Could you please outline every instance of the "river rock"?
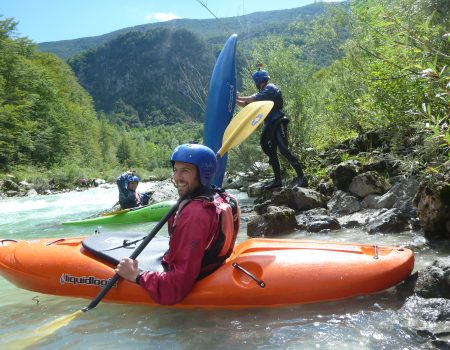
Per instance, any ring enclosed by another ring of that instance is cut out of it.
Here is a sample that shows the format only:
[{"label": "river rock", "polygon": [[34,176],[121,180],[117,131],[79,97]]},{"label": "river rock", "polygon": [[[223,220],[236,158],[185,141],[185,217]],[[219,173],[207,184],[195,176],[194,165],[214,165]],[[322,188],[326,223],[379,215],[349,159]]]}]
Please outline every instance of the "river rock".
[{"label": "river rock", "polygon": [[31,189],[27,191],[26,196],[28,197],[32,197],[38,195],[37,191],[33,188],[31,188]]},{"label": "river rock", "polygon": [[296,187],[290,188],[283,187],[280,192],[274,192],[272,201],[276,205],[286,205],[293,209],[297,212],[321,207],[326,208],[326,200],[325,196],[314,190],[300,187]]},{"label": "river rock", "polygon": [[151,199],[150,197],[149,204],[159,203],[158,202],[170,200],[178,200],[178,194],[177,190],[171,182],[170,180],[152,182],[148,184],[146,183],[147,186],[145,192],[152,192]]},{"label": "river rock", "polygon": [[392,208],[392,209],[381,211],[379,215],[370,220],[365,229],[371,234],[378,233],[399,233],[405,231],[407,227],[407,221],[401,211],[397,208]]},{"label": "river rock", "polygon": [[268,206],[266,214],[256,216],[250,219],[247,225],[247,234],[249,237],[270,236],[294,230],[297,228],[297,222],[295,216],[295,212],[292,208],[285,207]]},{"label": "river rock", "polygon": [[402,307],[398,311],[400,322],[407,328],[414,332],[419,336],[424,338],[424,343],[421,348],[426,349],[450,349],[450,300],[442,298],[432,298],[428,299],[415,295],[408,298]]},{"label": "river rock", "polygon": [[349,194],[343,191],[337,190],[333,195],[329,202],[327,204],[328,208],[332,214],[337,214],[344,215],[353,213],[361,210],[362,207],[359,201],[356,197]]},{"label": "river rock", "polygon": [[386,186],[378,173],[374,171],[368,171],[370,172],[363,173],[358,175],[353,178],[349,186],[349,192],[359,197],[359,198],[363,198],[370,194],[383,194],[386,190]]},{"label": "river rock", "polygon": [[338,220],[342,228],[347,228],[345,229],[354,228],[359,228],[364,226],[369,223],[372,218],[377,217],[380,213],[382,209],[363,209],[363,210],[353,213],[346,215],[338,216]]},{"label": "river rock", "polygon": [[300,227],[310,232],[323,232],[327,231],[338,230],[342,228],[337,218],[329,215],[327,210],[324,208],[319,208],[306,211],[296,216],[297,222]]},{"label": "river rock", "polygon": [[6,179],[0,183],[2,191],[6,193],[10,192],[11,190],[11,193],[19,193],[20,191],[20,186],[14,181],[10,179]]},{"label": "river rock", "polygon": [[417,280],[413,291],[420,296],[426,298],[445,298],[450,299],[450,259],[440,259],[434,261],[432,265],[427,267],[419,272]]},{"label": "river rock", "polygon": [[350,160],[339,163],[337,166],[331,168],[329,175],[335,187],[340,190],[344,191],[348,191],[350,184],[355,176],[358,174],[361,166],[361,162],[354,160]]},{"label": "river rock", "polygon": [[450,238],[450,162],[447,162],[444,166],[444,170],[443,174],[438,174],[435,179],[430,180],[430,183],[425,182],[421,184],[413,201],[413,205],[417,208],[417,213],[422,227],[427,237],[434,238]]},{"label": "river rock", "polygon": [[248,186],[247,191],[248,196],[251,197],[259,197],[263,195],[265,191],[264,190],[265,182],[260,181]]}]

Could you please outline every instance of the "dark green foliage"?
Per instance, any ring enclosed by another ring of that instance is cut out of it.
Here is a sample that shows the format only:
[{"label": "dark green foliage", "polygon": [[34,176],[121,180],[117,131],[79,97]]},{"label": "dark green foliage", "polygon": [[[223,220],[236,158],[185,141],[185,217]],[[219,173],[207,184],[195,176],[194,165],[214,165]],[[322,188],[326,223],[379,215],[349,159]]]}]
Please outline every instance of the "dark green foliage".
[{"label": "dark green foliage", "polygon": [[34,164],[48,167],[70,160],[87,164],[93,164],[99,161],[100,151],[97,141],[98,126],[91,100],[84,90],[79,86],[69,66],[54,55],[36,52],[35,45],[25,39],[12,39],[8,36],[15,30],[15,23],[10,20],[0,21],[0,165],[0,169],[7,170],[13,165],[24,164]]},{"label": "dark green foliage", "polygon": [[[162,30],[158,29],[144,33],[136,31],[126,33],[98,48],[87,52],[74,58],[69,61],[80,82],[93,98],[97,110],[105,112],[113,123],[130,127],[138,127],[179,122],[189,120],[201,121],[203,116],[202,106],[190,100],[188,94],[189,85],[207,86],[214,63],[214,57],[205,44],[191,33],[184,30]],[[195,81],[191,80],[189,75],[191,71],[201,72]]]}]

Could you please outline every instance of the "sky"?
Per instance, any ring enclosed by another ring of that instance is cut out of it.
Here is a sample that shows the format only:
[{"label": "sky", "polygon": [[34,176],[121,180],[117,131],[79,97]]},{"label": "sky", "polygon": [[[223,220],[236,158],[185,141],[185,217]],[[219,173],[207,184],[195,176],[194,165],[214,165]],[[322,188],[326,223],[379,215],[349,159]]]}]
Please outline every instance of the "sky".
[{"label": "sky", "polygon": [[[132,26],[158,22],[179,18],[200,19],[239,16],[256,12],[295,8],[311,4],[315,0],[174,0],[0,0],[0,13],[1,19],[12,18],[19,23],[16,29],[16,34],[21,37],[26,37],[37,43],[51,41],[66,40],[105,34],[113,31]],[[204,3],[208,7],[212,14],[198,2]]]}]

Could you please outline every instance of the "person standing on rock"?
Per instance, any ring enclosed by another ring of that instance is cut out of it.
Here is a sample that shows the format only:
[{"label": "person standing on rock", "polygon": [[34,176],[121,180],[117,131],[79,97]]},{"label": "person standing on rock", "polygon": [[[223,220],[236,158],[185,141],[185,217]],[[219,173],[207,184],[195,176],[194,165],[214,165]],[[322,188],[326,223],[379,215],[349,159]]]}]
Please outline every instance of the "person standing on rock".
[{"label": "person standing on rock", "polygon": [[274,84],[269,82],[270,77],[267,71],[261,69],[263,64],[257,64],[257,70],[251,75],[259,92],[249,96],[240,96],[237,93],[236,102],[239,106],[243,107],[255,101],[274,101],[274,106],[264,121],[264,127],[261,134],[260,143],[263,151],[269,157],[269,161],[274,173],[274,181],[263,188],[267,190],[277,188],[282,186],[281,169],[277,153],[278,148],[283,156],[287,159],[295,171],[297,175],[293,182],[295,186],[308,187],[308,181],[297,158],[289,149],[287,127],[289,120],[285,115],[283,111],[283,98],[280,89]]}]

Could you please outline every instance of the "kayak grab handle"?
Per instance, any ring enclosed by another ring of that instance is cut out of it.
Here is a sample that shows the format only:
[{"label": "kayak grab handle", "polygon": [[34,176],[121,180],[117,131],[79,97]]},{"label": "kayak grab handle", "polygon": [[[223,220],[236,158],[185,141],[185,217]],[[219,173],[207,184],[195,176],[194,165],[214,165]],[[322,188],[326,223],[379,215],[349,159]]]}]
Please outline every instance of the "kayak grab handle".
[{"label": "kayak grab handle", "polygon": [[373,258],[375,259],[379,259],[379,256],[378,245],[374,245],[374,254]]},{"label": "kayak grab handle", "polygon": [[250,272],[245,269],[237,263],[233,262],[235,263],[232,263],[232,267],[236,268],[237,269],[242,272],[248,276],[253,280],[262,288],[263,288],[266,286],[265,282],[259,279]]}]

